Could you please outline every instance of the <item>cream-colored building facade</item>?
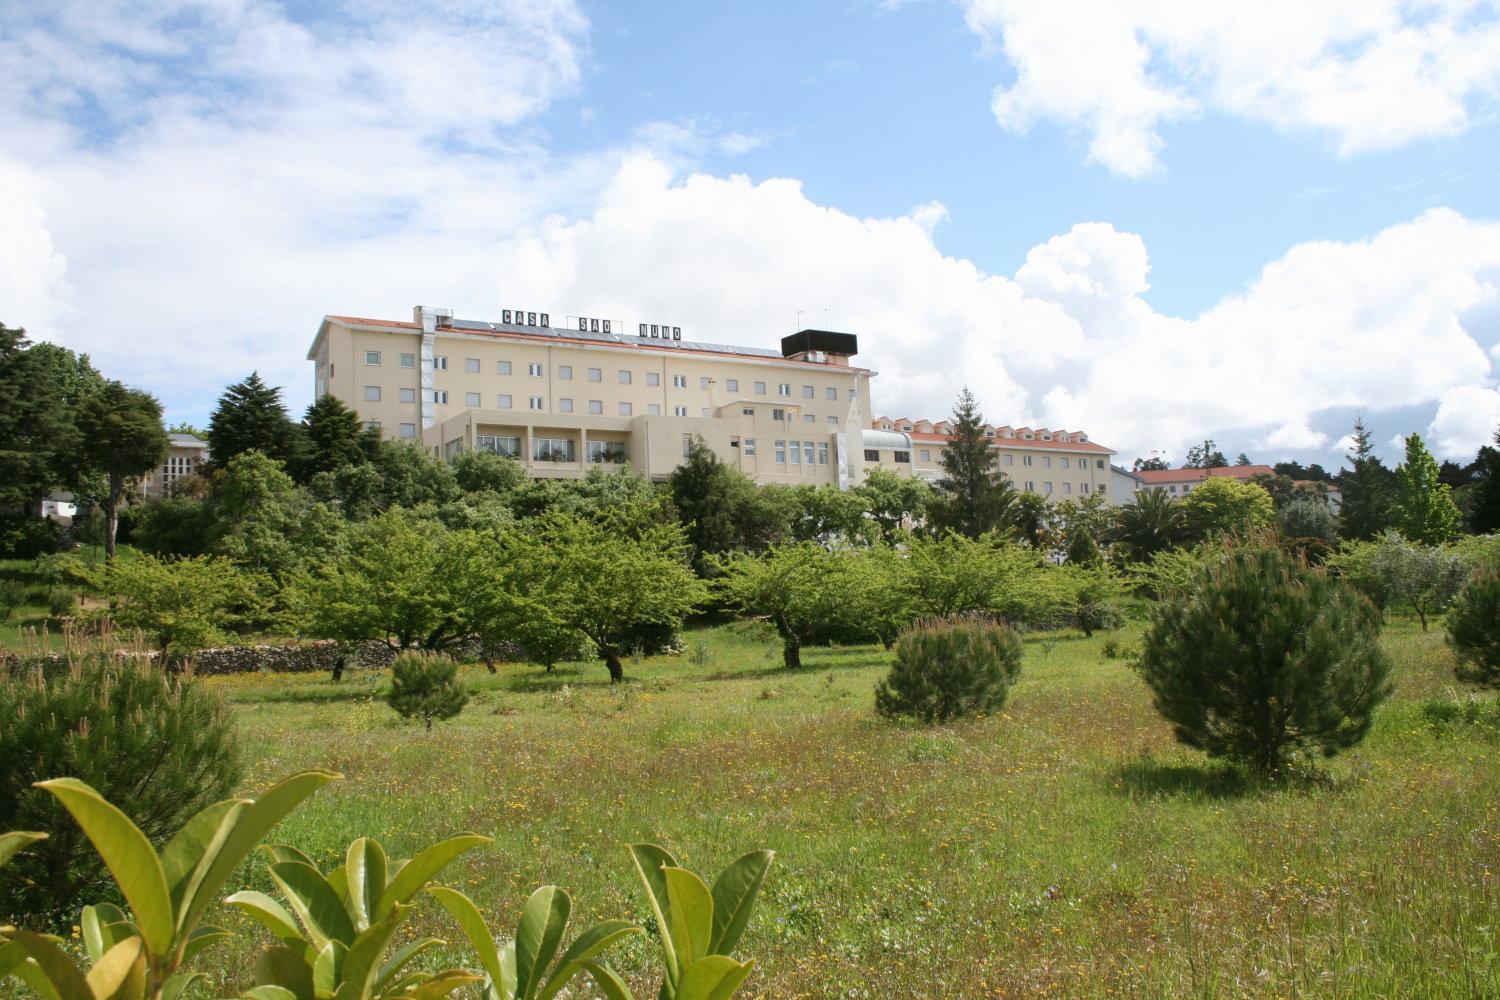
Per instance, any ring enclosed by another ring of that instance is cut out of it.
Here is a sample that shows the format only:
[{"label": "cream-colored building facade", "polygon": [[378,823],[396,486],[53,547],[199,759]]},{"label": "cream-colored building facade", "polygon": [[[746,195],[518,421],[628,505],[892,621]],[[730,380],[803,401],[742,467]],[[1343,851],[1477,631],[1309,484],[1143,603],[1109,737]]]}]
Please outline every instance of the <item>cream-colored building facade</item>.
[{"label": "cream-colored building facade", "polygon": [[[675,327],[573,319],[553,328],[548,313],[505,312],[500,323],[454,319],[450,311],[418,306],[410,322],[332,315],[324,317],[307,355],[315,366],[315,392],[332,394],[389,438],[412,440],[440,457],[478,448],[517,458],[534,477],[579,479],[591,468],[630,465],[650,478],[663,479],[680,463],[690,443],[698,437],[724,461],[762,484],[858,484],[872,467],[937,481],[947,422],[870,419],[873,371],[851,364],[858,344],[854,335],[806,329],[783,339],[780,351],[685,341]],[[1108,491],[1110,451],[1080,433],[995,427],[997,465],[1018,487],[1056,498]]]}]

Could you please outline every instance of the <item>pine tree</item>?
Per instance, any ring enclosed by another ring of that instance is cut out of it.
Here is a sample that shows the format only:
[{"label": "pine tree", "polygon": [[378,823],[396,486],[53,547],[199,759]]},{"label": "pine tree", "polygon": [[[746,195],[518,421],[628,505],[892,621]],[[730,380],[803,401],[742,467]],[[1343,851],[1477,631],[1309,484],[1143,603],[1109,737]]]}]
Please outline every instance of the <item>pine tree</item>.
[{"label": "pine tree", "polygon": [[1350,540],[1367,540],[1375,538],[1391,524],[1390,506],[1394,475],[1374,453],[1371,436],[1361,418],[1357,417],[1352,434],[1352,451],[1346,456],[1350,468],[1340,471],[1337,480],[1341,496],[1340,521],[1340,536]]},{"label": "pine tree", "polygon": [[256,371],[243,381],[229,386],[220,397],[209,424],[207,438],[213,466],[224,468],[232,458],[247,451],[256,450],[289,465],[297,452],[297,434],[282,402],[280,389],[266,385]]},{"label": "pine tree", "polygon": [[984,431],[984,423],[976,399],[965,387],[960,393],[952,417],[953,430],[941,457],[944,477],[939,483],[944,494],[934,506],[932,514],[936,526],[976,538],[1006,523],[1017,495],[1011,484],[996,468],[996,455]]},{"label": "pine tree", "polygon": [[358,464],[368,460],[364,438],[365,433],[356,412],[331,395],[325,394],[308,407],[302,423],[303,435],[307,445],[297,463],[295,479],[305,484],[319,472],[331,472],[345,465]]},{"label": "pine tree", "polygon": [[103,502],[106,524],[104,541],[107,561],[114,558],[119,506],[128,483],[150,471],[165,458],[168,448],[168,438],[163,428],[161,406],[150,394],[129,389],[117,382],[108,382],[100,392],[83,400],[76,415],[77,441],[76,462],[80,469],[101,474],[108,480]]},{"label": "pine tree", "polygon": [[1437,545],[1449,541],[1460,532],[1462,516],[1451,495],[1451,487],[1440,481],[1438,465],[1418,434],[1413,433],[1406,440],[1406,462],[1396,470],[1397,484],[1392,506],[1394,525],[1407,539],[1429,545]]},{"label": "pine tree", "polygon": [[391,665],[391,687],[387,693],[387,703],[404,718],[421,718],[429,731],[434,721],[457,716],[469,699],[468,690],[457,676],[458,664],[449,657],[408,652],[397,656]]},{"label": "pine tree", "polygon": [[1476,469],[1475,482],[1472,491],[1469,528],[1476,534],[1486,534],[1500,530],[1500,430],[1496,430],[1494,447],[1486,445],[1480,448],[1474,463]]},{"label": "pine tree", "polygon": [[1249,457],[1246,453],[1242,452],[1237,458],[1235,464],[1242,467],[1253,464]]}]

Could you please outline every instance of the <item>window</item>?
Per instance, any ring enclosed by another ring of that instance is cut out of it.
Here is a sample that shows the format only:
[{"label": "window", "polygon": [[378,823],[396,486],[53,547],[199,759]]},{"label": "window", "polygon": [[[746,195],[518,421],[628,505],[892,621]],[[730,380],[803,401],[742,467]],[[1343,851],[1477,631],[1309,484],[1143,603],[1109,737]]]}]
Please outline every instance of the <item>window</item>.
[{"label": "window", "polygon": [[598,400],[590,400],[588,403],[588,412],[595,415],[602,414],[602,401]]},{"label": "window", "polygon": [[602,381],[602,370],[597,368],[588,368],[588,380],[591,382],[598,382]]},{"label": "window", "polygon": [[482,404],[481,397],[481,393],[477,392],[465,392],[465,406],[479,408]]},{"label": "window", "polygon": [[574,412],[574,402],[572,398],[559,398],[558,405],[559,412],[568,413]]},{"label": "window", "polygon": [[712,380],[706,376],[700,376],[700,390],[707,390],[710,388]]},{"label": "window", "polygon": [[790,389],[790,385],[786,383],[780,383],[778,386],[778,395],[785,397],[790,397],[791,394]]},{"label": "window", "polygon": [[416,403],[416,393],[415,389],[409,388],[398,388],[398,402],[402,403],[411,404]]},{"label": "window", "polygon": [[364,355],[366,365],[377,366],[381,365],[381,352],[377,351],[367,351]]},{"label": "window", "polygon": [[1003,456],[1003,465],[1008,466],[1012,466],[1014,456],[1007,454]]},{"label": "window", "polygon": [[407,369],[415,368],[415,355],[411,353],[401,353],[399,356],[399,366]]},{"label": "window", "polygon": [[464,363],[465,367],[464,370],[469,373],[479,373],[481,370],[481,364],[480,359],[474,358],[466,358]]},{"label": "window", "polygon": [[597,464],[601,463],[620,464],[624,463],[627,459],[625,442],[615,441],[603,441],[591,440],[587,443],[588,451],[588,462]]},{"label": "window", "polygon": [[660,385],[660,374],[657,372],[646,372],[646,383],[648,386],[655,387]]},{"label": "window", "polygon": [[692,449],[693,436],[685,433],[682,437],[682,453],[684,458],[690,457]]},{"label": "window", "polygon": [[560,380],[572,380],[573,376],[573,370],[571,366],[567,365],[559,365],[557,369],[557,378]]},{"label": "window", "polygon": [[512,374],[512,363],[509,361],[497,361],[497,374],[504,375],[508,375]]},{"label": "window", "polygon": [[809,413],[804,413],[804,423],[816,423],[816,415]]},{"label": "window", "polygon": [[1060,464],[1061,468],[1065,469],[1069,469],[1069,458],[1063,456],[1060,460]]},{"label": "window", "polygon": [[830,401],[836,401],[838,397],[838,393],[836,387],[829,387],[825,389],[825,398]]},{"label": "window", "polygon": [[756,439],[747,437],[744,441],[743,452],[746,456],[756,456]]},{"label": "window", "polygon": [[513,400],[511,394],[499,394],[497,397],[497,408],[502,409],[511,409],[513,406]]},{"label": "window", "polygon": [[416,425],[413,423],[401,423],[399,426],[399,437],[405,439],[412,439],[416,437]]},{"label": "window", "polygon": [[684,375],[674,375],[672,378],[672,384],[674,388],[686,388],[687,384],[687,377]]},{"label": "window", "polygon": [[1096,468],[1101,470],[1105,468],[1105,461],[1102,459],[1096,459]]},{"label": "window", "polygon": [[802,388],[802,394],[803,398],[808,399],[814,398],[815,392],[814,387],[810,385],[804,385]]},{"label": "window", "polygon": [[1072,490],[1072,484],[1069,482],[1064,482],[1062,485],[1064,494],[1071,494]]},{"label": "window", "polygon": [[838,421],[837,416],[829,415],[826,419],[827,423],[831,425],[837,425]]},{"label": "window", "polygon": [[661,405],[655,403],[647,403],[647,411],[648,415],[661,415]]},{"label": "window", "polygon": [[781,421],[785,420],[785,416],[786,410],[778,408],[773,408],[772,412],[773,420]]},{"label": "window", "polygon": [[879,451],[874,449],[864,449],[864,462],[877,463],[881,460],[880,459]]},{"label": "window", "polygon": [[533,450],[532,457],[534,461],[553,462],[576,462],[576,442],[569,438],[555,438],[539,437],[533,439]]},{"label": "window", "polygon": [[803,447],[804,463],[810,466],[814,464],[814,442],[809,441],[804,443]]},{"label": "window", "polygon": [[756,381],[754,384],[754,391],[756,394],[763,395],[766,393],[766,383],[762,381]]},{"label": "window", "polygon": [[1048,481],[1043,483],[1043,492],[1046,494],[1051,494],[1053,491],[1053,486],[1052,482]]},{"label": "window", "polygon": [[754,416],[756,411],[754,407],[743,407],[742,410],[742,415],[747,416]]},{"label": "window", "polygon": [[852,401],[857,399],[857,389],[852,388],[848,390],[848,398]]},{"label": "window", "polygon": [[535,396],[531,396],[529,399],[529,409],[535,411],[540,411],[544,409],[544,401],[543,397]]},{"label": "window", "polygon": [[631,416],[633,411],[632,404],[629,402],[620,402],[618,405],[618,413],[622,416]]},{"label": "window", "polygon": [[335,365],[332,361],[329,364],[329,377],[332,378],[334,374],[335,369]]},{"label": "window", "polygon": [[632,378],[630,370],[618,370],[618,384],[631,384]]},{"label": "window", "polygon": [[818,465],[829,465],[829,446],[826,442],[818,444]]},{"label": "window", "polygon": [[1052,461],[1051,456],[1043,456],[1043,466],[1049,468],[1052,466]]},{"label": "window", "polygon": [[929,449],[922,449],[920,452],[920,457],[923,462],[931,462],[931,453]]},{"label": "window", "polygon": [[528,374],[532,377],[542,377],[544,373],[544,367],[542,363],[528,363]]},{"label": "window", "polygon": [[1029,455],[1025,455],[1023,458],[1023,465],[1029,467],[1033,465],[1033,456]]},{"label": "window", "polygon": [[685,417],[688,415],[687,406],[674,406],[674,416],[681,417]]},{"label": "window", "polygon": [[1024,484],[1024,489],[1028,492],[1035,492],[1034,487],[1034,481],[1026,481]]},{"label": "window", "polygon": [[500,436],[478,435],[476,439],[476,451],[487,451],[505,457],[520,457],[520,438],[515,436]]},{"label": "window", "polygon": [[790,441],[790,456],[791,464],[801,464],[801,458],[802,450],[800,441]]},{"label": "window", "polygon": [[895,451],[893,454],[893,460],[899,464],[909,464],[911,460],[910,453],[909,451]]},{"label": "window", "polygon": [[775,462],[778,464],[786,464],[785,440],[778,440],[774,442]]},{"label": "window", "polygon": [[364,387],[364,397],[366,401],[381,401],[381,388],[377,386],[368,385]]},{"label": "window", "polygon": [[445,371],[448,367],[448,360],[446,356],[434,357],[434,369]]},{"label": "window", "polygon": [[739,383],[737,379],[726,379],[726,389],[730,392],[739,392]]}]

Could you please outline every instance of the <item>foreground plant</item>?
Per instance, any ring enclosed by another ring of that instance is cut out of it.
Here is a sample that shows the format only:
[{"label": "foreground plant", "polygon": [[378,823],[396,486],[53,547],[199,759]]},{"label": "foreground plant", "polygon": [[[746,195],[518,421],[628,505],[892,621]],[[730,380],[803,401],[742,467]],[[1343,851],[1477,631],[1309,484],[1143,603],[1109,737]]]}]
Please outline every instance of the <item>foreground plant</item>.
[{"label": "foreground plant", "polygon": [[[9,942],[0,951],[0,974],[14,973],[48,1000],[175,1000],[196,975],[183,969],[201,951],[229,935],[218,929],[198,924],[229,878],[267,833],[305,798],[339,776],[328,772],[308,771],[288,777],[255,800],[231,799],[212,804],[191,818],[159,854],[132,820],[81,780],[64,778],[38,783],[62,802],[99,852],[129,906],[129,913],[109,905],[86,908],[82,924],[91,967],[81,969],[52,936],[11,928],[0,931]],[[11,854],[37,837],[32,834],[9,835],[4,841]]]},{"label": "foreground plant", "polygon": [[481,978],[464,969],[450,969],[435,973],[407,970],[412,960],[442,941],[432,938],[414,940],[386,959],[396,934],[415,907],[409,902],[449,863],[472,848],[491,842],[489,838],[466,833],[437,843],[407,861],[389,862],[379,842],[366,837],[349,844],[344,865],[325,875],[304,853],[283,844],[264,848],[273,861],[268,871],[296,917],[264,892],[248,891],[233,894],[226,901],[271,932],[279,941],[263,950],[254,968],[255,987],[244,995],[255,1000],[308,1000],[330,996],[343,1000],[394,997],[413,991],[424,1000],[435,1000]]},{"label": "foreground plant", "polygon": [[1485,687],[1500,688],[1500,566],[1491,566],[1475,571],[1460,591],[1447,617],[1447,636],[1458,662],[1456,671],[1459,679]]}]

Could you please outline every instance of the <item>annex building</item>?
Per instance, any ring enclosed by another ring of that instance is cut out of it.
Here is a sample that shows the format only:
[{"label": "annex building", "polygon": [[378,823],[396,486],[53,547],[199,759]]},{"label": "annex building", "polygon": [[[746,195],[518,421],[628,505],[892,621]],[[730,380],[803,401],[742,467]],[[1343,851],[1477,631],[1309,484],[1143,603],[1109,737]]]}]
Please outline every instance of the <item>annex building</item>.
[{"label": "annex building", "polygon": [[[499,322],[456,319],[450,310],[417,306],[410,321],[332,315],[324,317],[306,357],[315,365],[315,391],[341,400],[388,437],[411,440],[444,458],[476,448],[515,458],[537,477],[580,478],[591,468],[630,465],[651,478],[663,479],[677,466],[695,438],[760,484],[856,484],[874,467],[931,480],[938,478],[945,422],[872,420],[871,381],[877,373],[852,363],[859,350],[854,334],[808,329],[783,337],[778,350],[684,340],[679,327],[574,316],[554,327],[548,313],[504,309]],[[1077,432],[995,428],[998,466],[1021,488],[1056,496],[1107,490],[1110,451]]]}]

